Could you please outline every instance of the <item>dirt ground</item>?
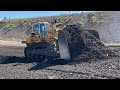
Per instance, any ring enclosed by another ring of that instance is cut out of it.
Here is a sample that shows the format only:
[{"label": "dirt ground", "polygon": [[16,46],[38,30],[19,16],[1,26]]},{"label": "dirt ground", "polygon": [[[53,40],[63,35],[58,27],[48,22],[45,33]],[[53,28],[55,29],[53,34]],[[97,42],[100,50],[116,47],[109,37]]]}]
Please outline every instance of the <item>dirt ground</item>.
[{"label": "dirt ground", "polygon": [[27,45],[20,43],[22,42],[12,41],[4,40],[0,40],[0,46],[25,46]]},{"label": "dirt ground", "polygon": [[[99,60],[90,60],[86,62],[82,61],[76,64],[64,62],[60,60],[56,60],[44,62],[41,62],[41,60],[27,60],[24,56],[24,50],[25,46],[21,44],[20,46],[15,46],[13,43],[8,45],[8,41],[7,43],[6,41],[7,45],[2,45],[4,44],[0,42],[0,79],[119,79],[120,77],[120,57],[115,57],[107,59]],[[120,56],[120,47],[111,47],[111,49],[114,49]]]}]

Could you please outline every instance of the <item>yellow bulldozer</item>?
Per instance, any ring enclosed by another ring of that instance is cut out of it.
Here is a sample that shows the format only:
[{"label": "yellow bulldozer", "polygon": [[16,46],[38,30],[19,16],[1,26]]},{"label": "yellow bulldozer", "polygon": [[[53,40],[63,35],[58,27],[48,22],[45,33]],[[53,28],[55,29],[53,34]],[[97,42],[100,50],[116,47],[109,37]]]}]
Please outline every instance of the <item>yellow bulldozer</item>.
[{"label": "yellow bulldozer", "polygon": [[59,28],[54,27],[56,26],[51,25],[47,22],[38,22],[40,23],[36,23],[32,25],[32,29],[31,36],[30,34],[27,38],[26,36],[26,39],[22,41],[22,43],[26,43],[26,47],[27,46],[24,51],[25,57],[30,58],[32,58],[36,56],[47,57],[51,57],[63,59],[68,60],[70,59],[70,55],[69,51],[68,42],[67,42],[65,33]]},{"label": "yellow bulldozer", "polygon": [[[26,43],[26,47],[27,46],[24,51],[25,57],[30,58],[37,57],[35,56],[46,57],[50,57],[62,59],[66,60],[70,60],[71,59],[71,55],[70,55],[68,43],[67,38],[65,33],[62,29],[64,25],[61,27],[60,28],[49,24],[48,22],[38,22],[40,23],[36,23],[32,25],[32,30],[31,35],[30,35],[23,40],[22,43]],[[98,32],[97,34],[94,30],[86,30],[88,31],[92,34],[98,38],[99,38]]]}]

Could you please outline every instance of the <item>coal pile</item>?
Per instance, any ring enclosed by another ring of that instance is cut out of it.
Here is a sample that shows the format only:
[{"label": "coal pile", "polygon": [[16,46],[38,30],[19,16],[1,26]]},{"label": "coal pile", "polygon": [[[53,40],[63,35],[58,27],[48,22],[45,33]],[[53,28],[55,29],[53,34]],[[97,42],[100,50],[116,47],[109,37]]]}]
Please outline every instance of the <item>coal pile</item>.
[{"label": "coal pile", "polygon": [[117,56],[114,51],[111,50],[107,47],[96,37],[87,31],[86,31],[78,25],[76,24],[72,24],[74,25],[67,25],[63,30],[66,34],[68,42],[70,52],[72,60],[80,61],[81,60],[97,59],[103,59],[111,57],[113,57]]}]

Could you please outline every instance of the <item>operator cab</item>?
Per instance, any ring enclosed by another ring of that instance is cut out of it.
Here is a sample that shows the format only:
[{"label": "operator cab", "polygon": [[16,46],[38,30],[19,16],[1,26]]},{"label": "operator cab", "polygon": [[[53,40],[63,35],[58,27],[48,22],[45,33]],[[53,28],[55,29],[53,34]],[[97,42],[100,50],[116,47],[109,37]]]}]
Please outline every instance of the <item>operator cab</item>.
[{"label": "operator cab", "polygon": [[31,30],[41,36],[45,36],[47,31],[50,27],[50,24],[47,22],[41,22],[33,24],[32,28],[34,28]]}]

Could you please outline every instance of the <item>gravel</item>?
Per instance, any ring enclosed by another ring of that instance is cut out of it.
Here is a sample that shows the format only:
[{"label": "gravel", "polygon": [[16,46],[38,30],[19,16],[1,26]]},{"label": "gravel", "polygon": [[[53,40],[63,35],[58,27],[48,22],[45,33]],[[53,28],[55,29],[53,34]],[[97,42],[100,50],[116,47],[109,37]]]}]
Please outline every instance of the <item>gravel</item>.
[{"label": "gravel", "polygon": [[[96,60],[92,59],[94,60],[82,61],[80,62],[75,64],[71,63],[62,63],[62,64],[57,61],[57,64],[56,61],[50,62],[49,61],[41,64],[38,60],[30,61],[24,58],[24,56],[23,51],[24,47],[10,47],[6,46],[4,47],[0,47],[0,67],[0,79],[119,79],[120,77],[120,57],[115,57],[107,59]],[[113,49],[120,54],[120,48],[114,47],[110,47]],[[18,49],[18,53],[16,52]]]}]

